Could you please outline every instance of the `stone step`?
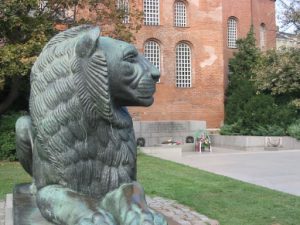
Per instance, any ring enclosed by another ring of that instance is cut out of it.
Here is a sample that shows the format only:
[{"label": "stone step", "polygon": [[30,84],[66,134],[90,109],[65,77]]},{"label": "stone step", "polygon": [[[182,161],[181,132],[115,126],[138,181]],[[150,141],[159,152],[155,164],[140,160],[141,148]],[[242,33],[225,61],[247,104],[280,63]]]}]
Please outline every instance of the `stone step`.
[{"label": "stone step", "polygon": [[13,196],[12,194],[8,194],[6,195],[5,206],[5,214],[4,225],[13,225]]},{"label": "stone step", "polygon": [[0,201],[0,225],[4,225],[5,217],[5,201],[3,200],[4,201]]},{"label": "stone step", "polygon": [[[160,212],[165,215],[168,221],[168,225],[219,225],[218,221],[209,218],[204,215],[198,213],[194,211],[188,207],[180,204],[173,200],[166,199],[159,197],[155,197],[151,198],[147,196],[147,202],[150,207],[155,210]],[[22,210],[23,211],[27,211],[29,207],[37,209],[35,205],[29,205],[34,203],[31,201],[32,195],[26,195],[21,198],[16,197],[15,203],[19,209],[19,215],[22,215],[22,222],[19,221],[17,225],[28,224],[28,220],[30,225],[47,225],[52,224],[42,218],[38,210],[28,210],[32,212],[32,218],[29,220],[23,218]],[[13,225],[13,194],[8,194],[5,201],[0,201],[0,225]],[[24,203],[26,207],[22,206],[22,200]],[[31,204],[25,204],[27,202]],[[34,223],[31,222],[34,221]]]}]

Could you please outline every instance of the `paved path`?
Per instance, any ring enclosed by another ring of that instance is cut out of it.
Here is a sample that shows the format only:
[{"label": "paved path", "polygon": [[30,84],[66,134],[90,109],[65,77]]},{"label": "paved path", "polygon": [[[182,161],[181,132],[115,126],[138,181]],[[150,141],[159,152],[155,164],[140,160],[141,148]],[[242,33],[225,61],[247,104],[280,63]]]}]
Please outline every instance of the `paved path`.
[{"label": "paved path", "polygon": [[240,180],[272,189],[300,196],[300,150],[265,151],[249,152],[218,148],[215,148],[213,153],[206,152],[202,153],[190,152],[184,152],[181,157],[179,156],[172,156],[164,154],[154,154],[158,157],[194,167],[200,169],[226,176]]},{"label": "paved path", "polygon": [[2,201],[0,201],[0,225],[4,225],[5,213],[5,203],[2,199]]}]

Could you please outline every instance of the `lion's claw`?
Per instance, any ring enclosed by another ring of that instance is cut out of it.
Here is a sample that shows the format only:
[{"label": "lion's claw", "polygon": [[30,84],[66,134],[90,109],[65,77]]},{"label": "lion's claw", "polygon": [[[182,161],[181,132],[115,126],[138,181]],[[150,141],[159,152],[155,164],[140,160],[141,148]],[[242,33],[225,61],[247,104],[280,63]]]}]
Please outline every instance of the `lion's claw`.
[{"label": "lion's claw", "polygon": [[136,212],[135,210],[131,210],[127,212],[124,222],[121,224],[128,225],[167,225],[167,221],[165,219],[161,214],[156,212],[152,210],[150,210],[147,212]]},{"label": "lion's claw", "polygon": [[167,225],[166,219],[159,213],[149,208],[146,202],[145,197],[144,191],[140,184],[133,182],[134,183],[123,184],[117,189],[107,194],[100,204],[101,208],[112,214],[121,225]]},{"label": "lion's claw", "polygon": [[116,223],[111,214],[102,210],[98,210],[100,211],[95,213],[90,217],[92,218],[83,218],[79,221],[78,225],[116,225]]}]

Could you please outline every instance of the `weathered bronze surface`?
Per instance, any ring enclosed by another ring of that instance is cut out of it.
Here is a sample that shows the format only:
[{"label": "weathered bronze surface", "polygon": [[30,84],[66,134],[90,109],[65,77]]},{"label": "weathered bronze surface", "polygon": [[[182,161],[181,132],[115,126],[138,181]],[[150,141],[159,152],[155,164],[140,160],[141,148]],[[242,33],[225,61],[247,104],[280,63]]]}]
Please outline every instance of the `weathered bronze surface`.
[{"label": "weathered bronze surface", "polygon": [[31,190],[35,195],[37,205],[42,215],[51,222],[57,224],[77,225],[102,224],[166,224],[166,220],[159,214],[148,208],[146,204],[142,187],[136,181],[136,145],[131,118],[125,106],[150,106],[153,102],[153,95],[155,91],[155,85],[160,75],[159,71],[142,56],[137,51],[133,45],[106,37],[100,37],[100,28],[84,25],[63,32],[55,36],[45,47],[32,68],[31,77],[30,116],[22,117],[16,122],[16,131],[17,153],[20,161],[24,168],[33,178],[33,184]]},{"label": "weathered bronze surface", "polygon": [[[14,193],[14,203],[13,201],[14,207],[14,212],[16,216],[13,218],[15,219],[14,224],[21,225],[52,225],[53,223],[47,221],[41,214],[36,204],[35,194],[34,196],[30,192],[30,184],[20,184],[15,186]],[[168,225],[179,225],[179,223],[175,222],[173,219],[166,217]]]}]

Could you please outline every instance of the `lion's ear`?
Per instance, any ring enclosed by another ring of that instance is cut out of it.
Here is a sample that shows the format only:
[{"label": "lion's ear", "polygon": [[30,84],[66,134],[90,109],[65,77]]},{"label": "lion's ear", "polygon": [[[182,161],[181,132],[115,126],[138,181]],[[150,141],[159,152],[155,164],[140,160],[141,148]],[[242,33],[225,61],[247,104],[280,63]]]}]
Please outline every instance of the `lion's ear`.
[{"label": "lion's ear", "polygon": [[88,57],[94,52],[97,44],[97,41],[100,35],[100,31],[99,27],[95,27],[89,31],[79,39],[76,45],[75,51],[77,56],[82,57],[80,58]]}]

